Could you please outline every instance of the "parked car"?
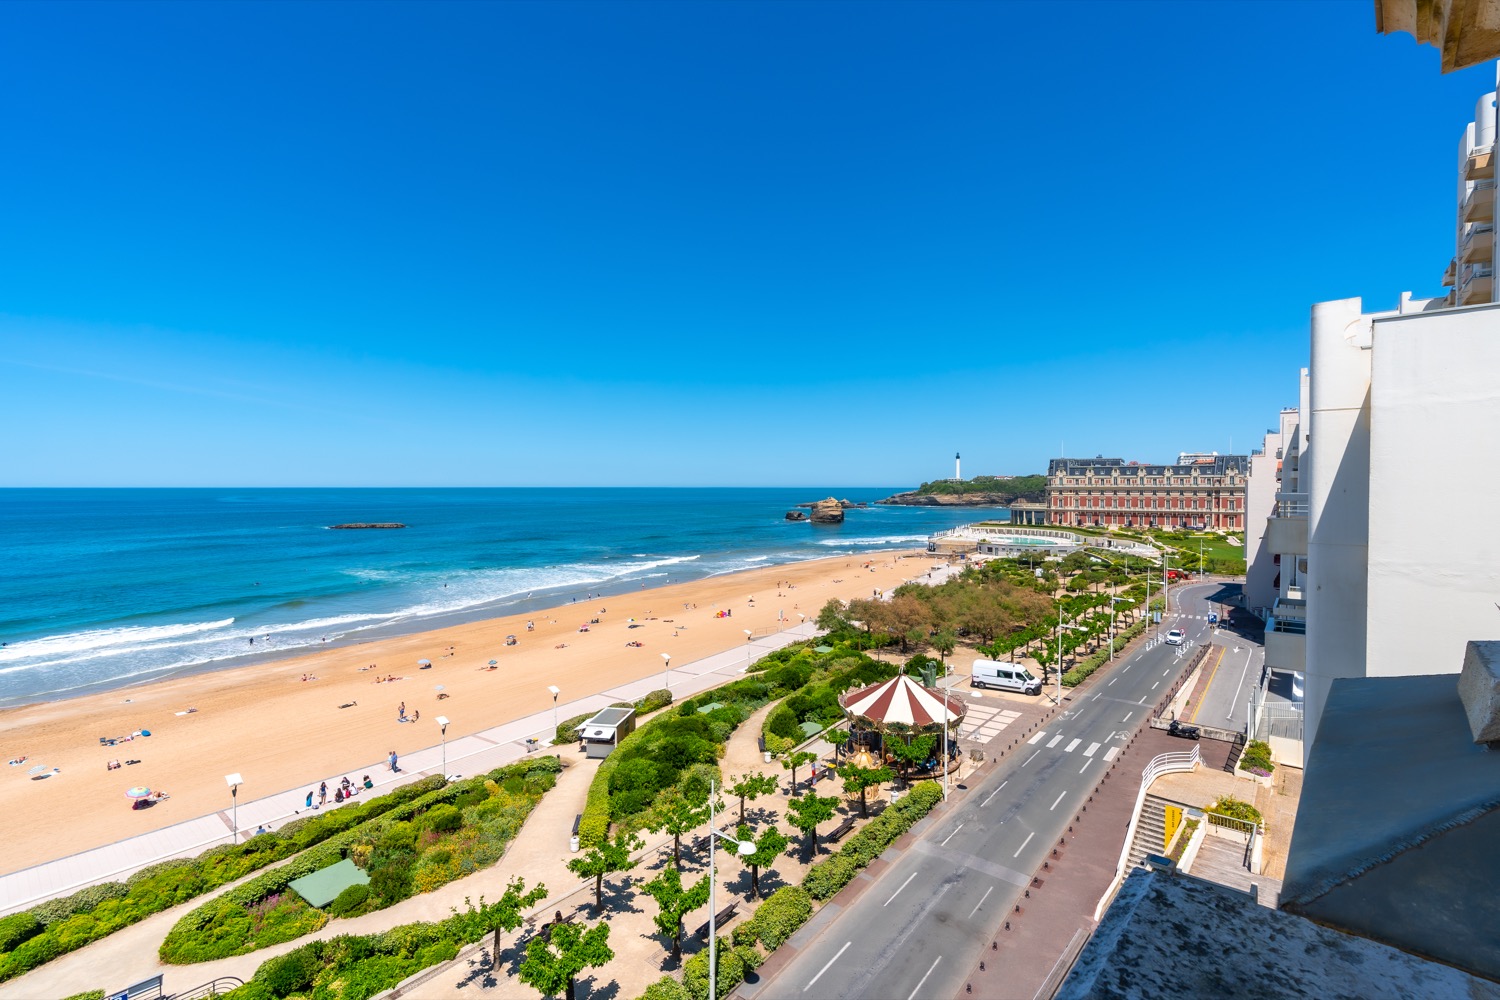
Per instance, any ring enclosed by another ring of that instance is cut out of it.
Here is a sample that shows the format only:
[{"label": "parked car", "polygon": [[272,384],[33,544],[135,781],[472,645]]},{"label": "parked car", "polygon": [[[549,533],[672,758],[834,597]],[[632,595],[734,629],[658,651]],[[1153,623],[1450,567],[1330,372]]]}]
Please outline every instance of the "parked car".
[{"label": "parked car", "polygon": [[1200,740],[1201,731],[1199,727],[1184,724],[1172,719],[1169,725],[1169,735],[1193,740]]},{"label": "parked car", "polygon": [[1167,634],[1165,638],[1166,644],[1173,645],[1182,645],[1185,640],[1184,632],[1180,629],[1172,629]]}]

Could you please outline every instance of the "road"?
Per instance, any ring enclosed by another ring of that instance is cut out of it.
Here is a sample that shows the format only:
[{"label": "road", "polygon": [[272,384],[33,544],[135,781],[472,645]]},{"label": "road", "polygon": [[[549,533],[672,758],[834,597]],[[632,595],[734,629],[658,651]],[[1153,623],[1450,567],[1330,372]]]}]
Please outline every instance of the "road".
[{"label": "road", "polygon": [[[1184,669],[1194,647],[1153,644],[1108,668],[1027,743],[971,778],[968,789],[954,794],[953,808],[926,826],[921,837],[884,870],[853,904],[827,918],[820,912],[821,930],[773,977],[742,993],[757,998],[888,997],[897,1000],[960,996],[969,970],[1112,761],[1158,699]],[[1207,629],[1205,598],[1217,585],[1189,585],[1175,593],[1163,629],[1180,616],[1191,637]]]}]

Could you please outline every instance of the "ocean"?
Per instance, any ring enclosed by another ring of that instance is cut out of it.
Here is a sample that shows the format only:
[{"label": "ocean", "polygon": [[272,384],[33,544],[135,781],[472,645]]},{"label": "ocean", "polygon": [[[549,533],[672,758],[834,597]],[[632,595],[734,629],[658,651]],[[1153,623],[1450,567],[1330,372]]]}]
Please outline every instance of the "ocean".
[{"label": "ocean", "polygon": [[[566,603],[572,599],[681,582],[757,567],[922,543],[931,533],[1006,511],[876,506],[849,510],[840,527],[784,520],[795,504],[831,497],[871,503],[905,488],[807,488],[201,489],[0,489],[0,550],[7,566],[0,587],[0,706],[75,696],[170,676],[289,655],[325,643],[348,643]],[[391,521],[408,525],[398,530],[328,530],[336,523]]]}]

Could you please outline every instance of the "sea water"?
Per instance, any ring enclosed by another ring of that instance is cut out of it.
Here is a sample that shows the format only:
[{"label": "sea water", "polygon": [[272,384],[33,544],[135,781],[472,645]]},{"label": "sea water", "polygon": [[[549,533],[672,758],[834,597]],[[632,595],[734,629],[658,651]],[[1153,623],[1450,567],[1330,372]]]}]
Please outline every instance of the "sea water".
[{"label": "sea water", "polygon": [[[899,489],[825,488],[730,489],[268,489],[0,490],[0,642],[0,706],[68,696],[308,650],[561,604],[578,599],[833,555],[923,545],[930,534],[970,521],[1007,516],[1004,510],[872,506],[848,511],[842,526],[785,521],[794,505],[828,497],[871,503]],[[401,522],[403,529],[330,530],[329,525],[352,522]]]}]

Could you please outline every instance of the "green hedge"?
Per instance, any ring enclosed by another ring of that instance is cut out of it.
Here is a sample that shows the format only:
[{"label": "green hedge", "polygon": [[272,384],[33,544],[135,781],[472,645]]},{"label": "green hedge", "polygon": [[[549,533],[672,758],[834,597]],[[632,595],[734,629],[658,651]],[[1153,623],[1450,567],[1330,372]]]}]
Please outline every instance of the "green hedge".
[{"label": "green hedge", "polygon": [[[1109,652],[1108,647],[1086,658],[1063,675],[1062,684],[1068,687],[1074,687],[1081,683],[1109,661]],[[1131,641],[1144,633],[1150,622],[1141,620],[1116,633],[1114,642],[1116,654]]]},{"label": "green hedge", "polygon": [[889,806],[844,844],[836,855],[811,867],[801,883],[811,898],[823,901],[831,898],[854,878],[860,870],[882,854],[891,844],[920,820],[942,799],[942,788],[936,782],[926,781],[916,784],[909,793]]},{"label": "green hedge", "polygon": [[434,776],[363,802],[298,819],[271,833],[258,835],[241,844],[219,845],[192,859],[173,859],[139,870],[126,880],[87,887],[70,896],[41,903],[27,911],[45,930],[22,940],[7,951],[0,947],[0,981],[7,980],[168,908],[197,897],[259,869],[287,859],[308,848],[395,809],[441,784],[441,778]]},{"label": "green hedge", "polygon": [[736,926],[733,932],[733,939],[736,945],[751,945],[759,941],[768,951],[777,948],[809,919],[812,911],[812,900],[807,890],[794,886],[785,886],[777,890],[758,907],[751,918]]},{"label": "green hedge", "polygon": [[[516,781],[524,794],[529,776],[550,775],[561,765],[555,757],[520,761],[476,777],[444,786],[439,775],[415,784],[427,786],[425,793],[383,814],[374,822],[350,829],[311,848],[289,861],[248,881],[182,916],[167,934],[158,951],[162,961],[173,964],[187,964],[232,956],[296,938],[326,923],[327,915],[306,905],[289,888],[290,882],[342,860],[358,844],[386,844],[386,838],[415,842],[420,826],[409,821],[432,810],[440,822],[448,812],[434,807],[445,806],[457,813],[455,802],[486,798],[489,784],[497,789]],[[373,873],[369,892],[381,894],[385,906],[411,893],[413,879],[419,891],[427,891],[467,871],[421,872],[451,862],[451,855],[413,867],[404,885],[391,889],[379,870]],[[473,870],[498,860],[505,842],[487,851]],[[471,817],[472,805],[460,815],[466,823]]]},{"label": "green hedge", "polygon": [[105,993],[101,988],[100,990],[93,990],[75,994],[65,999],[67,1000],[103,1000]]}]

